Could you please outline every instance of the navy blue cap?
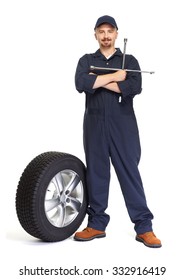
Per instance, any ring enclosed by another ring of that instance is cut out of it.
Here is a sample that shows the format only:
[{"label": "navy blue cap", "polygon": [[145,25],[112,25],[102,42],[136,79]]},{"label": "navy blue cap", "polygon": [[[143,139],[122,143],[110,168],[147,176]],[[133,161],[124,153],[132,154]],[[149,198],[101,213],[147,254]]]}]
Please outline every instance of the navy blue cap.
[{"label": "navy blue cap", "polygon": [[115,19],[113,17],[106,15],[103,16],[99,18],[98,19],[97,21],[94,29],[95,29],[101,25],[101,24],[106,23],[110,24],[111,25],[117,29],[118,29]]}]

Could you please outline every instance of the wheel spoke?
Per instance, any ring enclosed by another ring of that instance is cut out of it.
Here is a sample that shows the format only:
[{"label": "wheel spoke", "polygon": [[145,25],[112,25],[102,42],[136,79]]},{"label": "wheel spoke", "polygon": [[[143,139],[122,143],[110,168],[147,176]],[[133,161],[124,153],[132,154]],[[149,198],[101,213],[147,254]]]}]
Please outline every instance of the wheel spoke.
[{"label": "wheel spoke", "polygon": [[70,194],[76,187],[77,187],[80,181],[80,177],[76,174],[75,174],[70,181],[68,185],[67,187],[66,185],[66,190],[68,190]]},{"label": "wheel spoke", "polygon": [[64,181],[61,173],[59,172],[52,180],[52,181],[55,186],[59,196],[61,193],[64,189]]},{"label": "wheel spoke", "polygon": [[61,205],[60,206],[59,208],[58,206],[57,215],[57,226],[59,227],[63,227],[65,223],[66,215],[66,208]]},{"label": "wheel spoke", "polygon": [[81,203],[78,199],[71,197],[70,198],[70,203],[67,205],[76,211],[79,212],[80,211]]},{"label": "wheel spoke", "polygon": [[45,211],[47,212],[53,209],[59,205],[59,203],[60,203],[58,198],[54,198],[56,199],[51,199],[45,200]]}]

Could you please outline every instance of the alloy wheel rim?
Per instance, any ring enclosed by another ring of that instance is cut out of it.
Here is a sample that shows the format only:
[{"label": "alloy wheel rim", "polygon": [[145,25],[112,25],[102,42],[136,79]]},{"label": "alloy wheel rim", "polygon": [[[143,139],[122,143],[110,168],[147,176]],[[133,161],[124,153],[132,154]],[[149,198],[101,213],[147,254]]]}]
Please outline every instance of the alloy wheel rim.
[{"label": "alloy wheel rim", "polygon": [[84,195],[83,184],[81,180],[79,175],[74,171],[69,169],[67,169],[57,173],[51,180],[46,190],[44,206],[46,216],[49,222],[56,227],[61,228],[70,225],[75,219],[77,217],[83,202]]}]

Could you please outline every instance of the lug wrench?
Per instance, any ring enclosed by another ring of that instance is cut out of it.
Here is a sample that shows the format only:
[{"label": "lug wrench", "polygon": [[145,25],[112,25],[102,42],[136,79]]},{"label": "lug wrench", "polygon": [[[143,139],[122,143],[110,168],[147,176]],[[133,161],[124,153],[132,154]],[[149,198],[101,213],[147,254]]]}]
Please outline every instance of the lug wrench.
[{"label": "lug wrench", "polygon": [[121,69],[117,68],[110,68],[102,67],[90,66],[90,69],[93,70],[111,71],[116,71],[121,70],[123,69],[127,72],[131,72],[146,73],[153,74],[156,72],[152,71],[146,71],[138,70],[128,69],[124,69],[124,68],[125,64],[126,48],[127,40],[129,40],[125,38],[124,41],[123,59],[122,63],[122,67]]},{"label": "lug wrench", "polygon": [[[117,68],[110,68],[102,67],[90,66],[90,69],[93,70],[111,71],[125,70],[127,72],[131,72],[146,73],[153,74],[156,72],[152,71],[146,71],[138,70],[128,69],[124,69],[125,65],[125,61],[126,51],[127,38],[124,38],[124,43],[123,56],[122,67],[121,69]],[[122,98],[121,94],[119,97],[119,103],[121,102]]]}]

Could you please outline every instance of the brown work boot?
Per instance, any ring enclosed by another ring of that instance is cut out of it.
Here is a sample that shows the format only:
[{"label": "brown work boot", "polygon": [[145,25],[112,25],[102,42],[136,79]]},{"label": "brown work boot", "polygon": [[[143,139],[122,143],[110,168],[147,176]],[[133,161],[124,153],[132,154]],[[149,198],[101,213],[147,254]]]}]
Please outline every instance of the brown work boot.
[{"label": "brown work boot", "polygon": [[161,242],[155,235],[151,230],[150,232],[146,232],[142,234],[138,234],[136,237],[136,240],[143,243],[145,246],[153,248],[160,248],[162,246]]},{"label": "brown work boot", "polygon": [[107,234],[103,231],[101,231],[88,227],[86,228],[82,231],[80,232],[76,232],[75,236],[74,234],[74,239],[78,241],[89,241],[94,239],[95,238],[99,238],[107,236],[105,235]]}]

